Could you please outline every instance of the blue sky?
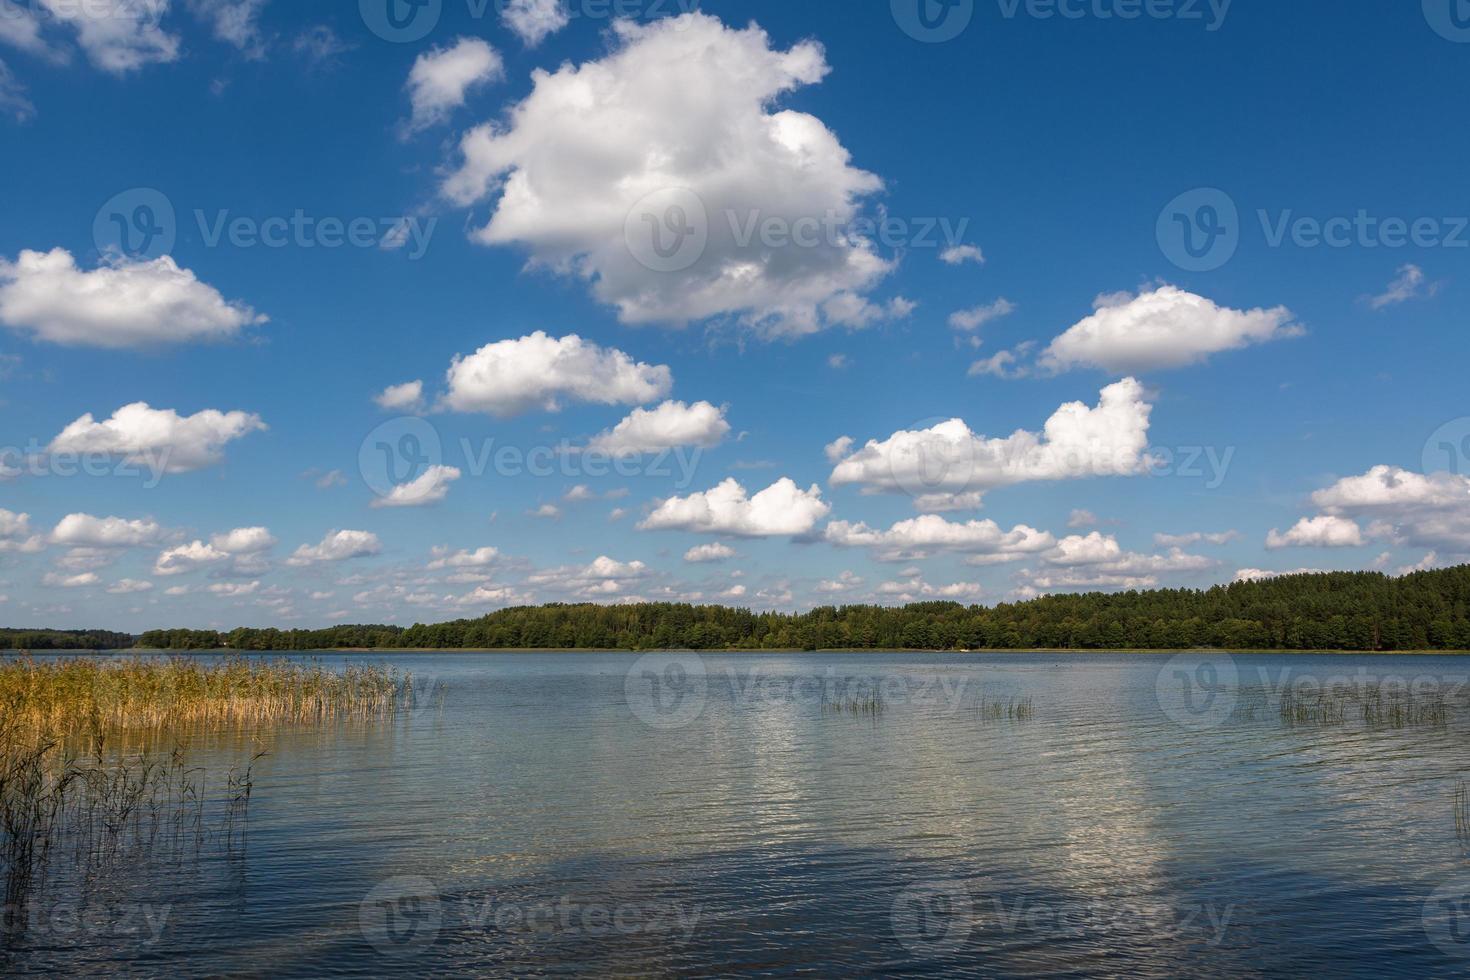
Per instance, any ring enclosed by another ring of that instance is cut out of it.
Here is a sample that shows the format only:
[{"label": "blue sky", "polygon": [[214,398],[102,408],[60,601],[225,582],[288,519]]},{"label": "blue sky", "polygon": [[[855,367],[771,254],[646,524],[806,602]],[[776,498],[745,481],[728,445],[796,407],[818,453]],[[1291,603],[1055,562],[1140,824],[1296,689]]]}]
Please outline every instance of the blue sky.
[{"label": "blue sky", "polygon": [[[1469,353],[1459,283],[1469,247],[1458,101],[1470,71],[1470,36],[1447,0],[1356,12],[1328,2],[846,3],[455,0],[396,6],[407,40],[388,27],[387,1],[292,3],[271,0],[65,0],[4,1],[0,24],[0,347],[4,368],[0,501],[0,609],[7,624],[117,627],[435,621],[530,601],[684,599],[776,608],[944,597],[993,603],[1050,591],[1209,584],[1282,570],[1451,565],[1470,552],[1470,417],[1459,375]],[[681,251],[651,253],[653,228]],[[328,248],[355,221],[360,241]]]}]

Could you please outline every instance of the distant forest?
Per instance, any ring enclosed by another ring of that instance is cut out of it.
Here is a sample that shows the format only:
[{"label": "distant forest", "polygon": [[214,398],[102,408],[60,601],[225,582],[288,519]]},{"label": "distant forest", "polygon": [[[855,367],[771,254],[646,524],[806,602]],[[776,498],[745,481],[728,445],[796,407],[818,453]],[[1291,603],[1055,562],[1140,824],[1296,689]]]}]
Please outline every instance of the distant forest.
[{"label": "distant forest", "polygon": [[132,634],[99,630],[4,629],[0,627],[0,650],[98,650],[125,649],[133,646],[137,640]]},{"label": "distant forest", "polygon": [[[930,601],[901,608],[862,606],[821,607],[802,614],[758,613],[743,609],[679,604],[568,605],[510,608],[475,619],[416,626],[340,626],[319,630],[237,629],[227,633],[195,630],[154,630],[135,639],[139,647],[175,650],[229,648],[238,650],[413,649],[621,649],[765,650],[888,649],[961,650],[1000,649],[1276,649],[1376,651],[1470,649],[1470,565],[1394,577],[1369,572],[1296,575],[1198,590],[1156,590],[1111,594],[1057,595],[989,607]],[[7,637],[62,635],[46,633],[11,634]]]}]

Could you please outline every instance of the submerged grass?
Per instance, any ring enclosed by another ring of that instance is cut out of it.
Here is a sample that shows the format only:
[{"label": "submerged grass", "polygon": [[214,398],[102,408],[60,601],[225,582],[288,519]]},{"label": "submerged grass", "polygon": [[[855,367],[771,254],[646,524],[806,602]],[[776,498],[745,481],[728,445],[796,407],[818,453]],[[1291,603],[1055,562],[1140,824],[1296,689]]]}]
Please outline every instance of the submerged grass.
[{"label": "submerged grass", "polygon": [[849,715],[876,719],[884,713],[885,706],[882,696],[875,692],[870,694],[850,695],[840,700],[828,700],[824,694],[820,712],[824,715]]},{"label": "submerged grass", "polygon": [[[1296,693],[1288,691],[1280,695],[1279,716],[1287,727],[1343,725],[1350,717],[1359,717],[1367,728],[1445,728],[1451,719],[1451,706],[1444,694],[1437,692],[1412,693],[1380,686],[1370,686],[1362,689]],[[1256,706],[1252,704],[1248,712],[1237,710],[1239,717],[1254,717]]]},{"label": "submerged grass", "polygon": [[986,722],[1001,721],[1025,722],[1032,720],[1035,712],[1033,698],[1023,697],[992,701],[982,698],[978,708],[981,720]]},{"label": "submerged grass", "polygon": [[411,680],[380,668],[351,667],[339,672],[289,661],[156,659],[38,661],[24,658],[0,661],[0,870],[7,907],[15,907],[46,873],[54,857],[67,855],[82,878],[93,878],[124,862],[142,862],[161,855],[178,857],[214,838],[229,848],[241,845],[259,751],[212,782],[203,768],[190,765],[176,740],[186,735],[225,730],[248,731],[283,724],[322,724],[339,719],[385,717],[413,699]]}]

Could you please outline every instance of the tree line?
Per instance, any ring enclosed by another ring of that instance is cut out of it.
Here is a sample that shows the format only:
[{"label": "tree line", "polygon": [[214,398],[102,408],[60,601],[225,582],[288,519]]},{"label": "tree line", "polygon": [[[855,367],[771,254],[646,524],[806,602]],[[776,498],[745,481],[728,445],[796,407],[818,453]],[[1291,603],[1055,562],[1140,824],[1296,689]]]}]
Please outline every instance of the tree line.
[{"label": "tree line", "polygon": [[1187,649],[1196,648],[1384,651],[1470,649],[1470,565],[1397,577],[1371,572],[1295,575],[1197,590],[1178,589],[1048,596],[989,607],[930,601],[899,608],[864,605],[824,606],[796,615],[719,606],[659,603],[602,606],[557,604],[504,609],[479,618],[411,626],[339,626],[318,630],[238,629],[225,633],[196,630],[154,630],[136,638],[140,647],[176,650],[227,648],[244,651],[354,649],[459,649],[776,650]]},{"label": "tree line", "polygon": [[100,650],[125,649],[133,646],[136,638],[130,633],[97,630],[9,629],[0,627],[0,650]]}]

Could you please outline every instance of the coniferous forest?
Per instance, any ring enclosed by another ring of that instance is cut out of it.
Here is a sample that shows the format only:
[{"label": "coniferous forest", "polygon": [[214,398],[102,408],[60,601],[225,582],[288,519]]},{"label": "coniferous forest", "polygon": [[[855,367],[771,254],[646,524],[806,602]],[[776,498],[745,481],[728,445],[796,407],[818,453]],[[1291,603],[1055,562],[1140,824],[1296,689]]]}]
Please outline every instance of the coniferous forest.
[{"label": "coniferous forest", "polygon": [[[859,605],[817,608],[801,614],[761,613],[729,607],[655,603],[620,605],[553,605],[505,609],[480,618],[415,626],[340,626],[317,630],[241,628],[225,633],[202,630],[152,630],[136,638],[139,647],[176,650],[227,648],[245,651],[343,649],[614,649],[773,650],[1188,649],[1193,648],[1386,651],[1470,650],[1470,565],[1394,577],[1372,572],[1295,575],[1197,590],[1155,590],[1112,594],[1056,595],[987,607],[935,601],[898,608]],[[37,633],[13,633],[1,638],[14,648]]]}]

